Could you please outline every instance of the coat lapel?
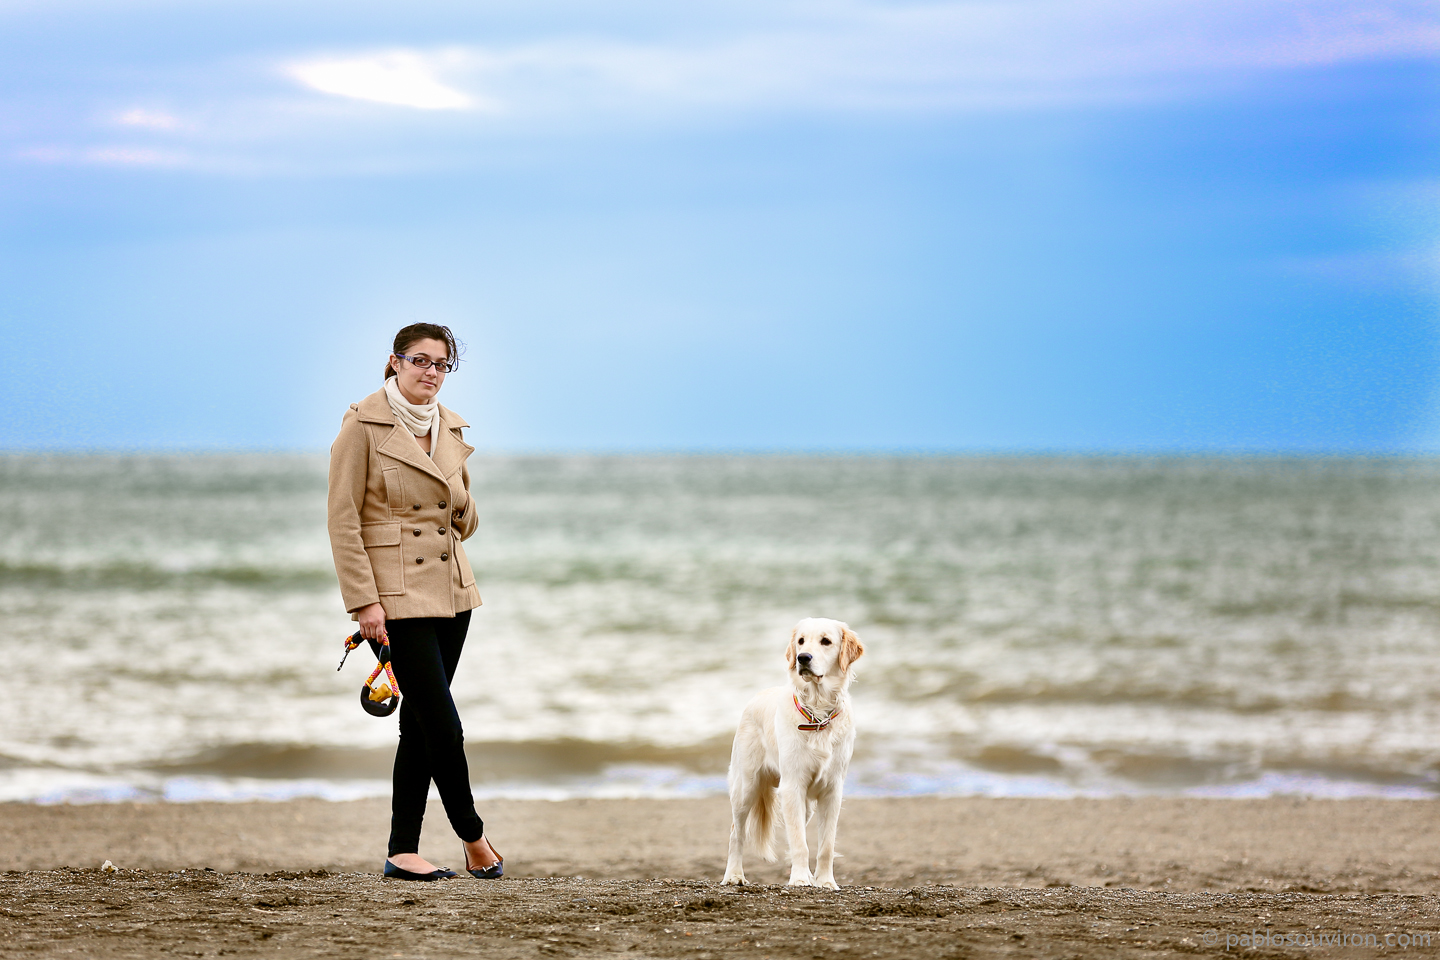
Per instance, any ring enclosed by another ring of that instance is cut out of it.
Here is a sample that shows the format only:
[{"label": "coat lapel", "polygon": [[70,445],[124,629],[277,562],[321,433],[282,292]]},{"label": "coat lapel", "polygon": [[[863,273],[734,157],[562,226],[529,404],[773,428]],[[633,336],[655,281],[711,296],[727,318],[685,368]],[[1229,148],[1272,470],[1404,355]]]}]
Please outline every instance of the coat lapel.
[{"label": "coat lapel", "polygon": [[[422,451],[410,433],[397,422],[391,410],[383,389],[367,397],[358,405],[357,410],[361,420],[391,426],[390,434],[376,447],[379,452],[410,464],[442,481],[446,480],[446,474],[441,472],[440,465]],[[445,428],[442,411],[442,427],[437,445],[443,450],[445,446],[444,440],[449,431]]]},{"label": "coat lapel", "polygon": [[453,412],[441,405],[440,410],[441,423],[433,458],[434,465],[444,477],[449,477],[459,468],[474,448],[462,439],[460,430],[470,425]]}]

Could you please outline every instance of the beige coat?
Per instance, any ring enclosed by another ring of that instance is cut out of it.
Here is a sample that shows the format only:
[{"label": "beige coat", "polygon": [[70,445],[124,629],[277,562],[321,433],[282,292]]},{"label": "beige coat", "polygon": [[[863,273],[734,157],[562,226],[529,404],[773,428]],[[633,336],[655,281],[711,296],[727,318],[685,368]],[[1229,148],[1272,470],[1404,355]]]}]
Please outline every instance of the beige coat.
[{"label": "beige coat", "polygon": [[477,525],[466,459],[474,449],[461,438],[466,422],[442,405],[433,458],[421,450],[414,436],[396,421],[383,388],[350,407],[331,450],[328,502],[328,530],[345,608],[351,613],[378,601],[384,606],[387,619],[451,616],[482,604],[461,541],[473,535]]}]

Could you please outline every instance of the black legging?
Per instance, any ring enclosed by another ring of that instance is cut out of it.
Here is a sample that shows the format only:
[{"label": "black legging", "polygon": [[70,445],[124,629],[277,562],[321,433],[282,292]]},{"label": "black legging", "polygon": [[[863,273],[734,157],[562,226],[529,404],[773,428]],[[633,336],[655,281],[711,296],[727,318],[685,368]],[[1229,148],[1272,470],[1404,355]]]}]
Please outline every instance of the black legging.
[{"label": "black legging", "polygon": [[470,784],[461,722],[449,690],[464,644],[471,613],[466,610],[452,618],[419,618],[387,620],[386,629],[390,642],[392,667],[402,695],[399,717],[399,739],[393,771],[392,822],[387,856],[417,852],[431,779],[436,785],[452,827],[462,841],[473,842],[483,836],[483,823],[475,810]]}]

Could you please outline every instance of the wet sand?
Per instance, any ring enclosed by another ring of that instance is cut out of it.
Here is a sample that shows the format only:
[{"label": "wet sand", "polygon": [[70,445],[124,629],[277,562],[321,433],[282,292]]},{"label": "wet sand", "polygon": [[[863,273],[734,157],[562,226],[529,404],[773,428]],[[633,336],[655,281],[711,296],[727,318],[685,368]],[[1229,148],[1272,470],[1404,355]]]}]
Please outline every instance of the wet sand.
[{"label": "wet sand", "polygon": [[[378,878],[388,814],[385,801],[61,806],[0,805],[0,942],[21,956],[457,956],[584,956],[901,957],[1159,955],[1228,952],[1283,954],[1372,955],[1380,948],[1440,953],[1440,841],[1429,801],[916,799],[848,800],[841,823],[840,892],[780,887],[789,869],[749,858],[746,888],[720,887],[728,822],[723,800],[653,801],[487,802],[481,806],[489,834],[506,858],[506,880],[405,883]],[[432,804],[423,853],[439,863],[460,866],[440,808]],[[1351,937],[1342,947],[1316,937]],[[106,859],[120,869],[99,872]]]}]

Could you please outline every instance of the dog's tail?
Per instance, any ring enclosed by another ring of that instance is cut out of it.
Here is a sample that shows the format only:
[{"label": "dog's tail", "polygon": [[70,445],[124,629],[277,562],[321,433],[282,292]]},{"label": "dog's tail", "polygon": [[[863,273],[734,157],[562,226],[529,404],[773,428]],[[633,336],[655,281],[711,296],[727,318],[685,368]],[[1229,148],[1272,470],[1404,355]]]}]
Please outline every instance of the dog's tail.
[{"label": "dog's tail", "polygon": [[748,814],[746,824],[746,835],[753,843],[758,854],[767,862],[775,862],[778,858],[778,849],[781,827],[781,818],[778,807],[779,800],[778,791],[775,787],[761,786],[758,791],[755,802]]}]

